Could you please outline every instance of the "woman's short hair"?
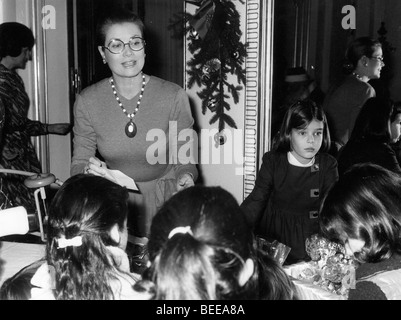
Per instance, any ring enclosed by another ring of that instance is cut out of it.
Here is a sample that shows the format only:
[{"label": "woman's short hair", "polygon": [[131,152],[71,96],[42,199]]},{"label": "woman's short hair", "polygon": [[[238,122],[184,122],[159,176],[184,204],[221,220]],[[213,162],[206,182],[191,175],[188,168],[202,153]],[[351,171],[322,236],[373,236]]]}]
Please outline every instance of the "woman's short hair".
[{"label": "woman's short hair", "polygon": [[33,34],[31,30],[26,26],[20,23],[14,22],[5,22],[0,25],[0,59],[8,56],[15,57],[19,56],[21,53],[23,48],[27,48],[31,50],[35,42]]},{"label": "woman's short hair", "polygon": [[133,23],[137,25],[141,32],[144,39],[145,37],[145,27],[143,22],[138,15],[128,10],[124,9],[113,9],[110,14],[100,19],[97,24],[96,31],[96,40],[98,45],[103,46],[105,45],[106,35],[108,28],[116,24],[129,23]]},{"label": "woman's short hair", "polygon": [[302,129],[307,127],[313,120],[322,121],[323,123],[323,137],[320,152],[326,152],[330,150],[331,142],[327,119],[322,107],[309,98],[305,100],[299,101],[292,105],[287,111],[284,117],[278,137],[274,144],[273,148],[280,152],[287,152],[291,150],[291,133],[293,129]]},{"label": "woman's short hair", "polygon": [[367,163],[353,165],[330,189],[321,205],[320,220],[321,233],[328,238],[343,243],[348,239],[358,239],[366,242],[360,253],[355,253],[355,258],[361,262],[377,262],[388,258],[395,252],[401,253],[401,236],[400,232],[401,220],[401,177],[378,165]]},{"label": "woman's short hair", "polygon": [[356,69],[359,60],[364,56],[371,58],[373,54],[377,48],[382,46],[381,42],[375,39],[368,37],[359,37],[352,41],[348,47],[345,54],[345,59],[346,61],[344,65],[344,69],[345,73],[350,73]]}]

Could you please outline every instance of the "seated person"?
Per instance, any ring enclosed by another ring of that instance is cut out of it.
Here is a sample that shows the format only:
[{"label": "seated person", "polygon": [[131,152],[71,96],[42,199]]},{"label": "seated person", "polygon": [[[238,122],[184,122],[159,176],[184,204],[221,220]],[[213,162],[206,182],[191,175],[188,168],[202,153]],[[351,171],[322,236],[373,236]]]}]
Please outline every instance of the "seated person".
[{"label": "seated person", "polygon": [[386,169],[377,165],[364,163],[355,165],[341,177],[329,192],[323,203],[320,215],[320,225],[322,234],[330,240],[339,242],[345,246],[346,254],[354,257],[360,264],[356,270],[356,289],[350,289],[348,300],[401,300],[401,239],[400,235],[401,219],[400,209],[401,205],[401,177]]},{"label": "seated person", "polygon": [[[132,287],[140,276],[130,273],[129,261],[125,251],[127,243],[127,234],[128,191],[123,187],[102,177],[92,175],[78,174],[68,179],[57,192],[50,205],[47,238],[46,261],[37,270],[30,281],[32,288],[30,294],[32,300],[46,299],[53,300],[114,300],[136,299],[142,297],[137,295]],[[12,292],[8,292],[8,297],[13,297]]]},{"label": "seated person", "polygon": [[214,300],[237,299],[264,299],[279,300],[294,299],[296,293],[292,282],[280,265],[272,258],[257,250],[252,233],[246,222],[244,215],[235,199],[230,193],[219,187],[194,186],[178,192],[166,202],[153,219],[148,246],[150,266],[142,275],[142,279],[133,286],[138,291],[150,294],[152,299],[159,300]]},{"label": "seated person", "polygon": [[387,169],[397,173],[401,173],[401,168],[394,151],[389,144],[392,142],[392,134],[390,128],[390,118],[393,111],[393,104],[388,100],[377,98],[370,98],[363,106],[356,120],[350,139],[347,143],[340,151],[338,157],[338,170],[340,176],[349,168],[354,164],[359,163],[373,163],[382,166]]}]

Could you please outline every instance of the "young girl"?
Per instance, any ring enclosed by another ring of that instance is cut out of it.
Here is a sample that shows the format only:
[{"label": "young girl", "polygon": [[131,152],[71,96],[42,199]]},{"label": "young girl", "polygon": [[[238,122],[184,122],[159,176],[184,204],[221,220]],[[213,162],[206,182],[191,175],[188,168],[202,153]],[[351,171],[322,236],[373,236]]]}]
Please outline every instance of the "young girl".
[{"label": "young girl", "polygon": [[82,300],[112,300],[137,299],[132,288],[137,279],[130,273],[129,261],[125,251],[127,240],[127,234],[128,190],[104,178],[92,175],[78,174],[68,179],[58,191],[49,208],[49,219],[47,239],[47,262],[40,267],[32,278],[31,283],[34,287],[31,291],[31,299]]},{"label": "young girl", "polygon": [[401,177],[393,172],[375,164],[369,163],[360,163],[351,167],[330,190],[323,202],[321,211],[320,224],[321,231],[324,236],[332,241],[336,241],[344,245],[347,254],[354,257],[360,264],[356,269],[356,287],[349,291],[348,300],[401,300],[401,239],[400,235],[401,225]]},{"label": "young girl", "polygon": [[286,264],[294,263],[300,260],[308,259],[305,249],[305,239],[318,231],[318,211],[321,200],[329,188],[338,178],[337,163],[335,158],[326,153],[330,147],[330,138],[326,118],[323,110],[310,100],[298,102],[289,108],[284,118],[278,138],[272,150],[263,155],[263,162],[255,183],[254,189],[241,205],[249,223],[254,229],[255,234],[270,240],[277,240],[291,248]]},{"label": "young girl", "polygon": [[162,300],[215,300],[238,299],[287,300],[296,299],[296,290],[289,277],[277,262],[271,257],[256,249],[254,245],[252,230],[247,226],[244,215],[234,197],[227,191],[219,187],[193,186],[177,193],[167,201],[153,219],[149,243],[149,250],[150,266],[142,275],[142,279],[135,284],[137,291],[150,293],[151,299]]}]

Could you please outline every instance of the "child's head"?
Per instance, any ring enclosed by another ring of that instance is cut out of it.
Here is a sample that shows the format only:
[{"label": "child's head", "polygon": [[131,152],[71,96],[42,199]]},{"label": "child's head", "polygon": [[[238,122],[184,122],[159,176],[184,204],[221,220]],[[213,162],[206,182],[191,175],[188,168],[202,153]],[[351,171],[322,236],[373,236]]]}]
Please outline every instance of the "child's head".
[{"label": "child's head", "polygon": [[[147,290],[153,293],[153,299],[204,299],[259,299],[262,291],[261,286],[267,287],[263,296],[273,299],[278,297],[287,298],[292,297],[294,292],[283,270],[275,262],[267,258],[270,263],[265,269],[265,274],[261,275],[252,233],[246,222],[245,217],[234,197],[228,192],[219,187],[194,186],[181,191],[168,200],[153,219],[148,246],[151,265],[142,275],[142,280],[135,285],[138,290]],[[274,271],[274,276],[269,277]],[[283,278],[283,282],[278,281]]]},{"label": "child's head", "polygon": [[355,122],[354,128],[351,135],[350,140],[358,140],[365,139],[373,141],[388,143],[391,139],[390,132],[390,118],[393,110],[393,106],[390,100],[376,97],[368,99],[362,107]]},{"label": "child's head", "polygon": [[322,108],[311,100],[307,99],[296,103],[289,108],[283,120],[277,142],[275,146],[276,150],[282,152],[294,151],[302,157],[309,158],[313,158],[318,151],[327,152],[330,148],[330,136],[326,117]]},{"label": "child's head", "polygon": [[[61,299],[73,299],[94,298],[103,299],[112,295],[107,280],[115,268],[106,247],[111,246],[118,246],[125,250],[127,239],[127,232],[126,228],[128,191],[124,188],[104,178],[92,175],[79,174],[71,177],[60,188],[52,201],[49,210],[47,256],[48,264],[54,266],[56,273],[56,292]],[[91,292],[90,288],[98,288],[97,292]]]},{"label": "child's head", "polygon": [[350,168],[330,190],[322,204],[320,215],[320,225],[322,233],[328,238],[339,242],[345,245],[348,254],[353,255],[359,262],[377,262],[388,258],[395,252],[401,252],[401,240],[400,236],[401,216],[400,210],[401,206],[401,178],[383,167],[372,164],[357,164]]},{"label": "child's head", "polygon": [[151,269],[157,290],[155,299],[220,299],[230,297],[234,297],[242,291],[244,285],[252,275],[254,270],[253,262],[250,258],[253,238],[244,216],[233,196],[221,188],[196,186],[179,192],[169,200],[165,204],[153,219],[148,245]]}]

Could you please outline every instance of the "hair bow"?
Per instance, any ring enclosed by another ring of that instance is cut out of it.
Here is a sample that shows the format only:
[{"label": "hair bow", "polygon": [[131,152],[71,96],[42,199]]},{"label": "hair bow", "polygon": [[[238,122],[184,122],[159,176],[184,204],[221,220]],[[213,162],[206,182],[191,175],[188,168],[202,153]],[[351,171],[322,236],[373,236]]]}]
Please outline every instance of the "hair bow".
[{"label": "hair bow", "polygon": [[57,240],[58,246],[57,248],[65,248],[69,246],[78,247],[82,245],[82,236],[76,236],[76,237],[69,239],[64,238],[60,238]]},{"label": "hair bow", "polygon": [[190,226],[185,226],[187,227],[177,227],[172,230],[171,231],[168,236],[168,239],[171,239],[174,235],[179,233],[183,234],[188,233],[191,235],[193,235],[192,231]]}]

